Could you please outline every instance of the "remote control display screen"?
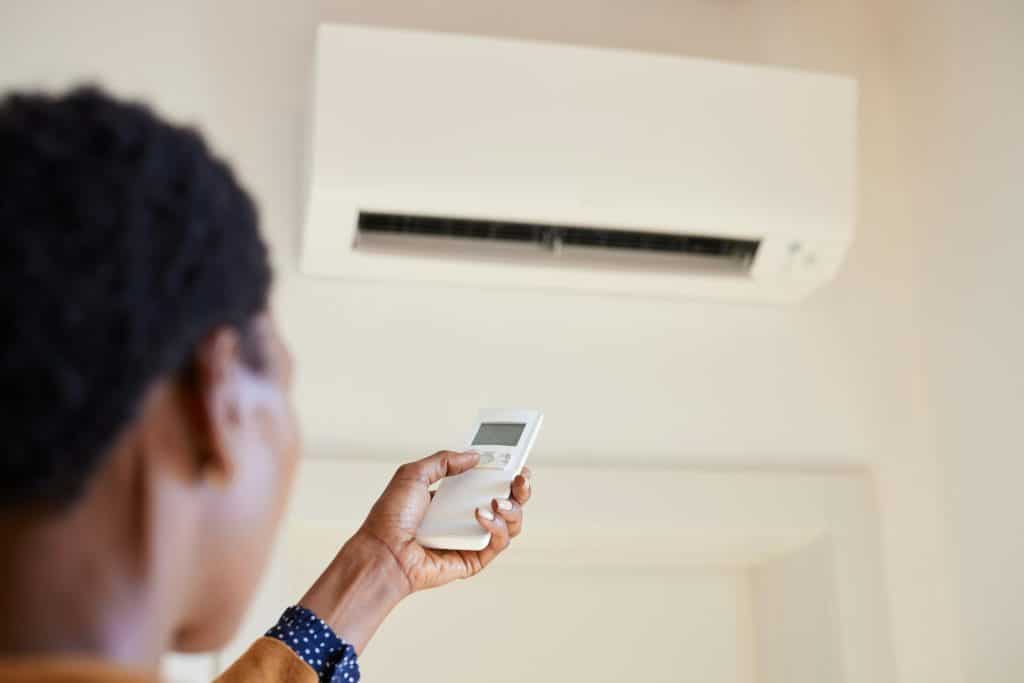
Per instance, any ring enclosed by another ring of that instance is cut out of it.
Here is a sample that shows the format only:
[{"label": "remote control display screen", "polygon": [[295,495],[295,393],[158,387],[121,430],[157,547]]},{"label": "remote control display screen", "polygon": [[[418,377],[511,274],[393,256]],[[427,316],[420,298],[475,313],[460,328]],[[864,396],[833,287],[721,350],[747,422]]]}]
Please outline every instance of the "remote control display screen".
[{"label": "remote control display screen", "polygon": [[472,445],[491,445],[514,446],[517,444],[526,426],[524,423],[498,423],[482,423],[472,442]]}]

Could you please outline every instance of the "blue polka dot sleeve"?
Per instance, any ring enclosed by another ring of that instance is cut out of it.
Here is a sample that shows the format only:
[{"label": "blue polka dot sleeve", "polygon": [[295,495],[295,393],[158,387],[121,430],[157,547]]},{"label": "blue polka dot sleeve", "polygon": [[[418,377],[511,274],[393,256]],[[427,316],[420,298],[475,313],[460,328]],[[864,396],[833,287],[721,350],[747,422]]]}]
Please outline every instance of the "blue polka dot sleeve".
[{"label": "blue polka dot sleeve", "polygon": [[356,683],[361,679],[356,654],[354,648],[340,639],[326,623],[309,610],[296,604],[286,610],[276,625],[267,632],[267,636],[281,641],[289,647],[302,659],[313,668],[322,683]]}]

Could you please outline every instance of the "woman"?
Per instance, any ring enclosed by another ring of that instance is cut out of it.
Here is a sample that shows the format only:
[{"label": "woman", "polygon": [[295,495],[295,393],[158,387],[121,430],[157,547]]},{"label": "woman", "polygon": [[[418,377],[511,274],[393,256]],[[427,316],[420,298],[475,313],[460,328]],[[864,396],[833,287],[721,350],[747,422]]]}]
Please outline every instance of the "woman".
[{"label": "woman", "polygon": [[[271,275],[253,204],[224,163],[212,156],[196,132],[165,124],[144,107],[116,101],[94,89],[80,89],[61,97],[17,93],[0,101],[0,274],[4,341],[0,369],[5,397],[1,420],[6,443],[0,475],[0,681],[153,681],[161,655],[170,650],[200,651],[221,648],[234,632],[260,575],[293,475],[300,445],[288,393],[293,365],[267,308]],[[399,469],[363,524],[303,597],[221,677],[226,681],[357,681],[356,659],[388,612],[408,594],[474,575],[491,562],[522,529],[522,506],[530,497],[529,472],[515,479],[511,498],[477,511],[477,520],[493,539],[481,552],[433,551],[416,544],[415,531],[430,500],[429,485],[475,466],[478,455],[443,451]]]}]

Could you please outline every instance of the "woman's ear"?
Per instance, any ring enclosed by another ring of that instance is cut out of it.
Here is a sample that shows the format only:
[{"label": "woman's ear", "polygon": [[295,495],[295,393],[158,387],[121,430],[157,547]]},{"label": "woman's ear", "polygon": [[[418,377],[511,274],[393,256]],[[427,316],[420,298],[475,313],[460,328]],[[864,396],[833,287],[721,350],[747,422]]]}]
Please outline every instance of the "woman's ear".
[{"label": "woman's ear", "polygon": [[236,330],[223,325],[210,333],[196,348],[186,399],[191,405],[192,427],[198,471],[212,482],[226,483],[236,475],[238,464],[236,460],[241,449],[237,448],[243,427],[242,403],[244,391],[244,370],[242,366],[240,335]]}]

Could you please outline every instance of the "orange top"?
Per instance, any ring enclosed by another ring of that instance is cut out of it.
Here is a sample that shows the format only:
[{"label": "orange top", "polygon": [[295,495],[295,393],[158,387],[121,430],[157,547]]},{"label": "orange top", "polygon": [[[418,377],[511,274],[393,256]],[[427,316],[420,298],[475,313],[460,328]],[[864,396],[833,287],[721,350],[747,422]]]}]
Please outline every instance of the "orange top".
[{"label": "orange top", "polygon": [[[69,657],[40,658],[26,657],[22,658],[0,658],[0,682],[13,683],[156,683],[149,675],[117,667],[98,660]],[[216,683],[317,683],[317,674],[288,647],[276,639],[264,637],[257,640],[235,663],[216,679]]]}]

